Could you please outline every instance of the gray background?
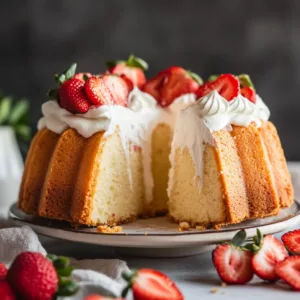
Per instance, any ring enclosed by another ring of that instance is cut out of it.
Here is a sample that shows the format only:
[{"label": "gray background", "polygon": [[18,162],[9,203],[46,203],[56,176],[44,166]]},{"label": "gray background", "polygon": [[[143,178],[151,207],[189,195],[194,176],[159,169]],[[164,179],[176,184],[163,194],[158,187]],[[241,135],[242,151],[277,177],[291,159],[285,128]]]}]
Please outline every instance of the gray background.
[{"label": "gray background", "polygon": [[176,64],[191,69],[205,78],[212,73],[250,73],[258,91],[272,111],[272,119],[277,126],[288,160],[300,160],[300,143],[298,135],[300,103],[298,86],[300,81],[300,1],[296,0],[189,0],[153,0],[149,1],[145,0],[61,0],[12,0],[1,1],[0,8],[0,75],[1,87],[5,93],[28,97],[32,104],[31,115],[33,129],[40,115],[40,106],[46,99],[45,93],[54,85],[53,74],[61,71],[73,61],[77,62],[81,71],[101,72],[105,69],[103,63],[106,59],[125,58],[131,52],[145,59],[150,64],[149,77],[161,69]]}]

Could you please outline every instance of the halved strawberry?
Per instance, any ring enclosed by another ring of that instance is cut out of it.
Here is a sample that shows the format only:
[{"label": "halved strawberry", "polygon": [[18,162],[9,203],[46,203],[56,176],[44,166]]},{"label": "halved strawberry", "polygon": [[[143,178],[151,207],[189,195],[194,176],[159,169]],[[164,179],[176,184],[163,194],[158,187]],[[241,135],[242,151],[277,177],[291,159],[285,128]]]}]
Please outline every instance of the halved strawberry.
[{"label": "halved strawberry", "polygon": [[277,263],[283,260],[288,257],[288,253],[283,244],[277,239],[273,235],[268,235],[264,237],[258,229],[257,231],[257,235],[253,238],[254,242],[253,246],[254,254],[252,260],[252,266],[254,271],[257,276],[264,280],[270,281],[274,281],[279,279],[278,275],[276,274],[275,267]]},{"label": "halved strawberry", "polygon": [[246,98],[250,101],[255,104],[256,102],[256,93],[254,89],[250,87],[244,87],[243,89],[242,87],[240,92],[242,96]]},{"label": "halved strawberry", "polygon": [[199,85],[202,81],[200,77],[194,73],[177,66],[172,66],[167,69],[160,72],[153,78],[148,81],[144,86],[143,91],[148,93],[152,95],[163,107],[170,105],[175,99],[182,95],[190,93],[194,93],[199,89]]},{"label": "halved strawberry", "polygon": [[197,97],[200,98],[205,96],[214,90],[216,90],[221,96],[229,101],[236,97],[239,93],[240,91],[240,87],[238,79],[233,75],[231,74],[223,74],[213,81],[209,81],[200,86],[196,93]]},{"label": "halved strawberry", "polygon": [[248,282],[252,279],[254,274],[251,263],[252,259],[252,252],[246,249],[241,246],[246,238],[246,233],[244,230],[240,230],[234,237],[230,243],[224,243],[218,246],[213,252],[213,262],[221,280],[229,284],[244,284]]},{"label": "halved strawberry", "polygon": [[201,82],[200,78],[196,77],[197,75],[180,67],[174,66],[169,68],[169,74],[164,84],[161,89],[159,103],[164,107],[169,105],[177,98],[185,94],[194,93],[198,90],[199,86],[199,82]]},{"label": "halved strawberry", "polygon": [[146,83],[146,78],[144,72],[148,69],[148,65],[145,61],[140,58],[135,57],[134,55],[130,55],[127,61],[109,61],[106,63],[109,69],[110,73],[115,74],[122,75],[122,74],[126,76],[129,80],[131,80],[133,84],[140,88]]},{"label": "halved strawberry", "polygon": [[160,98],[160,91],[162,87],[167,79],[167,77],[169,74],[169,68],[158,73],[156,76],[149,80],[147,82],[142,89],[145,92],[151,95],[157,100],[161,99]]},{"label": "halved strawberry", "polygon": [[100,77],[93,76],[89,78],[85,84],[85,91],[88,98],[90,102],[97,106],[105,105],[117,105],[126,106],[128,98],[129,91],[127,83],[119,76],[110,74],[106,74]]},{"label": "halved strawberry", "polygon": [[8,271],[6,267],[3,263],[0,263],[0,280],[1,280],[5,279]]},{"label": "halved strawberry", "polygon": [[277,264],[275,268],[277,276],[281,279],[286,282],[294,289],[298,291],[300,291],[300,256],[290,256],[285,259]]},{"label": "halved strawberry", "polygon": [[183,300],[184,298],[182,294],[173,281],[168,277],[164,274],[158,271],[151,269],[140,269],[139,271],[133,272],[129,274],[123,274],[124,279],[128,281],[129,283],[122,293],[122,297],[126,297],[127,292],[131,288],[133,292],[133,296],[135,300]]},{"label": "halved strawberry", "polygon": [[60,86],[58,91],[59,99],[59,103],[61,107],[67,110],[72,113],[86,113],[89,109],[90,105],[86,96],[84,89],[84,82],[80,80],[75,78],[71,78],[66,81]]},{"label": "halved strawberry", "polygon": [[131,92],[133,90],[134,86],[131,80],[127,77],[125,77],[127,76],[123,74],[119,76],[126,82],[129,92]]},{"label": "halved strawberry", "polygon": [[284,234],[281,238],[285,246],[288,250],[290,252],[295,255],[300,255],[300,231],[299,229],[297,230],[291,231]]},{"label": "halved strawberry", "polygon": [[82,80],[83,82],[87,81],[88,78],[92,77],[92,74],[87,72],[80,72],[82,73],[78,73],[74,75],[74,78]]}]

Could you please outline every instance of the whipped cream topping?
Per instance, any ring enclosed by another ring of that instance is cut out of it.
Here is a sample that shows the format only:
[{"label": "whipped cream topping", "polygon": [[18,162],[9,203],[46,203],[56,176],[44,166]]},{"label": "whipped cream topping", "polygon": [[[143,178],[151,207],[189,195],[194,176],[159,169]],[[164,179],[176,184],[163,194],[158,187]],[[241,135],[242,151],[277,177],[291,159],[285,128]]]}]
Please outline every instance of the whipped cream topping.
[{"label": "whipped cream topping", "polygon": [[151,95],[142,91],[137,87],[135,86],[128,96],[128,108],[129,108],[134,111],[138,112],[147,109],[155,108],[157,106],[157,102],[155,98]]},{"label": "whipped cream topping", "polygon": [[[270,111],[259,96],[257,94],[257,100],[255,104],[251,102],[240,94],[235,98],[229,102],[225,99],[216,91],[212,91],[211,93],[199,99],[196,103],[191,105],[182,111],[176,123],[175,131],[172,144],[172,150],[170,156],[172,166],[174,166],[176,149],[181,149],[188,148],[196,169],[196,175],[199,180],[199,189],[202,190],[203,164],[203,154],[206,144],[215,145],[212,133],[223,129],[232,130],[232,125],[243,126],[248,126],[251,122],[255,122],[258,127],[261,126],[261,120],[267,121],[270,116]],[[173,179],[174,175],[171,167],[169,178],[169,184],[168,191],[169,197],[174,183]]]}]

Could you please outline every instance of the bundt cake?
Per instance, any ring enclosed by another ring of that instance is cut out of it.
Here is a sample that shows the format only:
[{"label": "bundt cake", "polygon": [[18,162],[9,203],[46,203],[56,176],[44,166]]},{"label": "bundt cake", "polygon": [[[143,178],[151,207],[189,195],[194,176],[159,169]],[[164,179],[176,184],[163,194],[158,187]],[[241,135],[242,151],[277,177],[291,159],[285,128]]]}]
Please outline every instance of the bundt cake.
[{"label": "bundt cake", "polygon": [[[76,73],[75,65],[56,77],[58,88],[49,92],[50,100],[42,105],[43,116],[38,124],[38,132],[32,142],[26,161],[19,198],[19,206],[24,212],[48,218],[67,221],[71,223],[91,225],[125,223],[141,215],[150,215],[165,214],[167,210],[167,194],[168,174],[170,166],[169,156],[175,121],[181,108],[195,101],[195,92],[199,85],[196,75],[178,67],[172,67],[160,73],[146,84],[143,69],[147,67],[140,59],[130,56],[127,61],[109,62],[109,71],[99,76],[94,76],[89,73]],[[182,82],[180,86],[174,86],[172,95],[166,93],[178,81]],[[159,99],[165,99],[166,103],[161,104]],[[165,84],[156,84],[163,79]],[[169,83],[168,88],[164,88]]]},{"label": "bundt cake", "polygon": [[206,227],[237,223],[250,218],[261,218],[272,215],[276,215],[281,207],[289,207],[293,202],[293,189],[285,158],[276,129],[272,123],[268,121],[270,112],[259,96],[257,95],[250,79],[244,75],[237,77],[230,74],[225,74],[220,76],[216,76],[202,85],[196,93],[200,98],[197,102],[182,110],[177,122],[171,150],[171,165],[168,190],[169,200],[169,213],[172,219],[178,222],[187,222],[194,227],[198,225]]}]

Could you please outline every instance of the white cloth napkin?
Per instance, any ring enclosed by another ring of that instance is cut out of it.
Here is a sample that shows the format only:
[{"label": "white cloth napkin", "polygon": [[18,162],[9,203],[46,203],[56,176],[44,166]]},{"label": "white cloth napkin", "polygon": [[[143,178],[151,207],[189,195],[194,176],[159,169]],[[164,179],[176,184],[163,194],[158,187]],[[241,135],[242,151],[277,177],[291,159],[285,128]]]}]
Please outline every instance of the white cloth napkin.
[{"label": "white cloth napkin", "polygon": [[[62,298],[65,300],[82,300],[86,296],[93,293],[97,293],[106,296],[119,296],[124,286],[124,283],[121,277],[122,272],[129,270],[125,262],[117,259],[98,259],[78,260],[71,258],[71,264],[75,269],[72,274],[72,277],[79,283],[80,287],[79,291],[75,296]],[[41,244],[37,236],[29,226],[17,227],[12,221],[7,219],[4,215],[0,215],[0,261],[9,266],[17,255],[25,251],[41,252],[44,255],[48,254]]]}]

